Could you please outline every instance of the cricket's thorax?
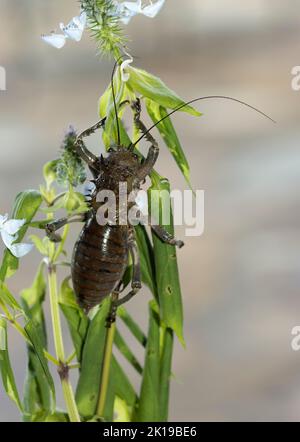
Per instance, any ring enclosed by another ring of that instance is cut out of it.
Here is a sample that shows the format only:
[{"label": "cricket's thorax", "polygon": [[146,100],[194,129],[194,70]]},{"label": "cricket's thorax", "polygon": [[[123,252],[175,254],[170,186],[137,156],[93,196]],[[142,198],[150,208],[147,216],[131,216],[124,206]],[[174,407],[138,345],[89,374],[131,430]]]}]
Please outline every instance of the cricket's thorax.
[{"label": "cricket's thorax", "polygon": [[124,198],[127,198],[127,208],[129,209],[134,205],[134,201],[128,199],[129,195],[133,195],[137,193],[140,188],[139,171],[141,164],[137,156],[130,150],[124,148],[120,148],[110,152],[107,158],[101,156],[99,162],[99,170],[97,174],[94,171],[94,179],[95,189],[91,194],[89,203],[96,212],[104,202],[103,197],[107,191],[113,192],[116,203],[116,209],[119,214],[121,207],[124,202]]}]

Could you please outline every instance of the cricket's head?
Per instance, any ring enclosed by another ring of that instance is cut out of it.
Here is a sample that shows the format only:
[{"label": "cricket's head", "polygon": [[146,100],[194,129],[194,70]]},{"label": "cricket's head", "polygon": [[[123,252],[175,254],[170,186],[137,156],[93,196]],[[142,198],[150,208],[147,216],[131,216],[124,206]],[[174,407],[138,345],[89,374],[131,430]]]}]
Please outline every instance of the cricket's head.
[{"label": "cricket's head", "polygon": [[100,167],[99,174],[96,180],[96,186],[98,190],[102,190],[105,185],[109,188],[118,188],[120,182],[126,182],[128,191],[129,193],[140,184],[137,182],[138,172],[141,166],[139,158],[132,150],[120,146],[118,147],[113,147],[109,149],[107,157],[100,156]]}]

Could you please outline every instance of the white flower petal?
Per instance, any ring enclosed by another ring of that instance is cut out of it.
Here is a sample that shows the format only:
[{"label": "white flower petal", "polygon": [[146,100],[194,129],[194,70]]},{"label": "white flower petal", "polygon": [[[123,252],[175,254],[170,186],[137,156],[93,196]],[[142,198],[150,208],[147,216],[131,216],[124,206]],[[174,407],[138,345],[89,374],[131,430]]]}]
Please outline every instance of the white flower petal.
[{"label": "white flower petal", "polygon": [[139,13],[141,13],[141,5],[140,1],[138,5],[134,4],[136,3],[129,2],[125,2],[120,4],[117,6],[117,15],[119,16],[119,20],[124,24],[126,25],[130,22],[133,17]]},{"label": "white flower petal", "polygon": [[84,30],[86,26],[87,20],[87,14],[84,10],[80,15],[79,17],[75,17],[74,20],[74,21],[78,23],[78,28]]},{"label": "white flower petal", "polygon": [[[121,66],[120,67],[121,74],[121,78],[123,82],[127,82],[129,80],[130,76],[131,75],[127,72],[124,71],[128,68],[128,66],[133,62],[133,58],[130,56],[129,56],[130,58],[122,62]],[[127,55],[129,55],[128,53]]]},{"label": "white flower petal", "polygon": [[73,27],[67,26],[69,27],[65,27],[62,29],[66,37],[77,42],[78,42],[82,39],[83,31],[77,27]]},{"label": "white flower petal", "polygon": [[81,12],[80,16],[73,17],[73,18],[66,27],[63,23],[60,23],[60,28],[63,32],[66,38],[68,38],[78,42],[81,40],[86,24],[87,19],[87,15],[85,12]]},{"label": "white flower petal", "polygon": [[141,13],[142,9],[142,0],[138,0],[135,2],[130,2],[126,1],[121,3],[120,6],[123,9],[128,9],[126,10],[132,13],[135,14]]},{"label": "white flower petal", "polygon": [[165,2],[165,0],[158,0],[157,2],[153,4],[151,1],[151,5],[142,8],[142,14],[148,17],[153,18],[159,13],[163,6]]},{"label": "white flower petal", "polygon": [[66,36],[62,34],[58,34],[52,33],[49,35],[42,35],[41,38],[48,44],[58,49],[60,49],[65,45],[66,41]]},{"label": "white flower petal", "polygon": [[0,229],[2,228],[3,224],[7,221],[8,217],[8,214],[4,214],[6,215],[0,215]]},{"label": "white flower petal", "polygon": [[12,220],[8,220],[3,224],[2,229],[6,232],[11,235],[15,235],[25,223],[27,221],[24,219],[19,219],[21,220],[14,219],[10,219]]},{"label": "white flower petal", "polygon": [[33,244],[30,244],[21,243],[17,244],[14,244],[9,247],[9,249],[14,256],[18,258],[21,258],[30,252],[33,248],[34,247]]},{"label": "white flower petal", "polygon": [[7,248],[11,248],[10,247],[15,240],[17,239],[17,235],[11,235],[5,231],[3,230],[1,230],[1,236],[4,243]]}]

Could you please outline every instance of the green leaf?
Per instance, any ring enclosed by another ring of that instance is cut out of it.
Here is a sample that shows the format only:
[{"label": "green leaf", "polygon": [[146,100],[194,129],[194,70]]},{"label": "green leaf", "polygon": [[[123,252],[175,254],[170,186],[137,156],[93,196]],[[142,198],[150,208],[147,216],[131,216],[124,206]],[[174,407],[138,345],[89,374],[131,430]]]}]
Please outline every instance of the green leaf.
[{"label": "green leaf", "polygon": [[49,414],[45,412],[41,412],[31,415],[29,415],[25,416],[25,421],[34,422],[69,422],[69,419],[67,414],[63,412],[59,411],[54,412],[56,413],[50,414]]},{"label": "green leaf", "polygon": [[160,324],[159,317],[156,310],[157,306],[155,301],[151,301],[149,305],[149,323],[148,340],[145,353],[145,359],[143,377],[141,387],[140,397],[137,415],[137,421],[142,422],[160,422]]},{"label": "green leaf", "polygon": [[20,311],[21,312],[23,311],[22,308],[14,297],[10,292],[7,287],[4,283],[0,281],[0,300],[7,304],[7,306],[8,306],[14,310]]},{"label": "green leaf", "polygon": [[[184,345],[183,328],[183,311],[182,300],[176,253],[176,247],[164,243],[152,230],[152,236],[154,248],[154,255],[159,302],[161,317],[167,327],[173,329],[183,346]],[[169,195],[170,189],[169,183],[165,178],[158,181],[155,179],[149,191],[149,199],[151,202],[151,194],[152,190],[159,191],[158,198],[159,217],[158,221],[170,234],[174,235],[173,219],[171,215],[171,223],[167,225],[162,224],[162,214],[169,209],[172,216],[170,198],[164,198],[163,195]]]},{"label": "green leaf", "polygon": [[116,330],[116,332],[114,342],[116,346],[120,352],[125,358],[135,369],[139,374],[142,374],[143,370],[140,364],[131,350],[127,344],[118,330]]},{"label": "green leaf", "polygon": [[124,400],[130,409],[134,412],[137,404],[138,399],[136,393],[127,376],[118,362],[113,355],[111,367],[111,379],[113,379],[113,386],[115,395]]},{"label": "green leaf", "polygon": [[[185,103],[177,94],[166,86],[158,77],[154,76],[147,72],[143,70],[131,67],[129,69],[130,76],[129,80],[127,84],[131,89],[139,93],[143,96],[152,100],[162,106],[169,109],[173,109],[177,108]],[[202,114],[189,105],[187,105],[180,110],[195,116],[199,116]]]},{"label": "green leaf", "polygon": [[[26,219],[27,223],[21,228],[18,234],[18,242],[21,242],[25,235],[28,228],[28,223],[30,223],[35,215],[42,202],[42,198],[40,193],[35,190],[28,190],[18,194],[15,201],[12,216],[13,219]],[[17,270],[19,265],[19,259],[13,256],[7,248],[4,253],[2,264],[0,271],[0,280],[3,281],[7,278],[12,276]]]},{"label": "green leaf", "polygon": [[[33,415],[42,411],[48,414],[52,409],[51,386],[43,365],[34,348],[29,345],[27,346],[28,358],[28,364],[24,390],[24,417],[27,421]],[[42,305],[45,299],[46,287],[46,283],[44,275],[44,264],[41,262],[37,274],[31,287],[21,292],[21,301],[27,316],[30,320],[35,322],[36,332],[40,339],[42,348],[47,348],[47,340],[45,319]],[[48,364],[45,360],[43,364]]]},{"label": "green leaf", "polygon": [[89,320],[77,303],[73,289],[69,286],[69,278],[66,278],[63,282],[60,291],[59,297],[59,301],[60,307],[67,321],[70,332],[75,349],[76,351],[77,359],[80,363],[82,359],[82,353],[84,342],[86,337],[89,324]]},{"label": "green leaf", "polygon": [[118,315],[129,329],[133,335],[138,341],[142,346],[146,346],[147,340],[147,338],[139,326],[133,319],[129,313],[127,311],[124,306],[120,306],[117,313]]},{"label": "green leaf", "polygon": [[[170,152],[174,158],[177,164],[184,176],[190,188],[191,187],[190,180],[190,170],[189,165],[175,130],[170,117],[160,123],[157,127],[164,141]],[[153,101],[149,99],[145,99],[147,111],[153,122],[155,124],[163,118],[168,114],[166,108]]]},{"label": "green leaf", "polygon": [[171,370],[172,361],[173,345],[173,331],[168,328],[160,331],[163,333],[161,356],[160,377],[160,417],[162,422],[168,422],[169,395],[170,390]]},{"label": "green leaf", "polygon": [[138,245],[140,260],[141,268],[142,280],[149,288],[156,299],[158,295],[157,293],[157,289],[155,281],[155,268],[153,248],[150,242],[149,237],[144,226],[140,225],[135,227],[137,245]]},{"label": "green leaf", "polygon": [[[106,118],[105,126],[103,132],[103,141],[106,148],[108,148],[113,144],[117,144],[118,138],[116,119],[115,110],[112,91],[111,85],[109,85],[105,92],[102,96],[99,101],[99,114],[101,118],[107,117]],[[119,108],[122,101],[126,100],[127,94],[126,87],[124,83],[121,79],[119,69],[114,78],[114,83],[115,99],[119,117],[120,141],[122,146],[129,146],[131,142],[120,118],[125,110]]]},{"label": "green leaf", "polygon": [[83,212],[89,210],[89,208],[87,207],[84,195],[78,192],[75,192],[73,188],[70,185],[69,191],[68,191],[63,199],[63,204],[66,210],[70,213],[79,212]]},{"label": "green leaf", "polygon": [[43,168],[43,172],[44,178],[46,182],[47,188],[48,189],[50,188],[52,183],[56,181],[57,177],[57,166],[60,160],[56,159],[45,164]]},{"label": "green leaf", "polygon": [[30,239],[33,243],[38,251],[43,255],[46,256],[48,255],[48,251],[47,242],[43,241],[48,238],[46,238],[42,239],[35,235],[30,235]]},{"label": "green leaf", "polygon": [[132,412],[128,406],[126,402],[117,396],[115,398],[114,404],[114,408],[115,416],[114,422],[130,422],[131,420],[131,416]]},{"label": "green leaf", "polygon": [[9,357],[7,337],[7,327],[6,320],[0,317],[0,369],[3,385],[6,392],[10,399],[15,402],[21,412],[22,410],[22,405],[19,396],[14,376]]},{"label": "green leaf", "polygon": [[[31,342],[34,352],[37,357],[38,361],[36,359],[33,369],[37,367],[40,375],[43,371],[43,379],[41,376],[39,379],[43,386],[43,390],[44,398],[45,403],[49,403],[47,399],[45,386],[45,382],[47,382],[52,396],[51,406],[52,411],[55,406],[55,389],[53,380],[51,374],[49,370],[47,361],[44,354],[43,337],[40,333],[41,325],[37,324],[32,320],[29,320],[24,328]],[[32,403],[28,403],[28,406],[32,407]]]},{"label": "green leaf", "polygon": [[99,393],[101,376],[103,355],[105,342],[106,330],[105,324],[109,311],[110,299],[104,300],[95,316],[89,326],[83,350],[81,365],[81,371],[76,392],[76,400],[79,412],[84,418],[92,418],[96,413],[96,409]]}]

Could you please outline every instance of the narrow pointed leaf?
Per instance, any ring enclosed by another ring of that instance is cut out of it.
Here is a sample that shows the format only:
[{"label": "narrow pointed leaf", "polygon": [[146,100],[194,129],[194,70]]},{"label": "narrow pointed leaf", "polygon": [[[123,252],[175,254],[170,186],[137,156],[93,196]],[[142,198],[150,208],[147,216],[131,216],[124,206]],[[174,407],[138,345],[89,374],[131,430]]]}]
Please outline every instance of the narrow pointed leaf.
[{"label": "narrow pointed leaf", "polygon": [[116,332],[114,342],[116,346],[120,352],[139,374],[141,374],[143,370],[139,362],[123,338],[121,334],[117,329]]},{"label": "narrow pointed leaf", "polygon": [[109,310],[110,300],[106,299],[101,305],[98,312],[90,323],[83,349],[81,365],[81,370],[76,392],[76,400],[79,412],[84,418],[91,418],[96,414],[96,410],[99,392],[100,384],[105,341],[106,331],[105,323]]},{"label": "narrow pointed leaf", "polygon": [[134,412],[138,399],[135,391],[127,376],[118,362],[113,355],[112,362],[112,367],[111,365],[112,372],[111,376],[114,381],[113,386],[115,394],[116,395],[126,402],[128,406],[132,408],[132,412]]},{"label": "narrow pointed leaf", "polygon": [[[190,168],[187,160],[178,137],[175,130],[170,117],[169,117],[157,125],[157,128],[170,152],[174,158],[177,164],[184,176],[190,188],[191,187],[190,180]],[[167,109],[152,100],[146,99],[146,105],[147,111],[152,120],[155,124],[168,114]]]},{"label": "narrow pointed leaf", "polygon": [[140,395],[139,404],[137,412],[137,422],[156,422],[160,421],[160,330],[159,317],[156,310],[156,305],[155,301],[151,301],[149,305],[149,322],[148,339],[145,354],[145,358],[143,376]]},{"label": "narrow pointed leaf", "polygon": [[[158,291],[159,302],[161,317],[166,326],[174,330],[180,341],[184,346],[183,329],[183,310],[181,292],[176,253],[176,248],[163,242],[153,231],[152,236],[154,248],[155,265],[156,273],[156,280]],[[174,231],[171,206],[169,197],[166,199],[162,197],[163,193],[159,193],[159,222],[170,234],[174,235]],[[170,191],[170,187],[168,182],[165,178],[158,181],[155,179],[149,191],[149,196],[151,200],[151,190],[163,192],[168,195]],[[170,210],[171,219],[169,225],[163,225],[161,217],[163,212]]]},{"label": "narrow pointed leaf", "polygon": [[69,284],[69,277],[63,281],[60,291],[59,300],[60,307],[67,321],[70,332],[75,349],[76,351],[77,359],[80,363],[82,359],[82,354],[84,342],[86,337],[89,324],[89,320],[77,303],[75,297],[74,291]]},{"label": "narrow pointed leaf", "polygon": [[[51,388],[51,382],[45,372],[45,368],[43,364],[47,364],[46,361],[42,364],[34,348],[29,345],[27,346],[28,358],[28,364],[24,389],[24,416],[25,420],[31,419],[32,416],[40,412],[45,412],[49,414],[53,406]],[[21,301],[27,316],[34,323],[43,348],[47,348],[47,340],[45,320],[43,309],[43,304],[46,291],[46,283],[43,271],[45,265],[42,263],[39,267],[37,274],[31,287],[21,292]]]},{"label": "narrow pointed leaf", "polygon": [[[39,366],[36,359],[35,367],[40,367],[44,375],[44,379],[48,383],[51,393],[52,397],[51,404],[51,409],[53,412],[55,405],[55,389],[53,379],[49,370],[47,361],[44,354],[43,338],[40,332],[40,326],[33,321],[34,320],[29,320],[25,326],[25,330],[32,344],[34,352],[38,359]],[[46,395],[45,390],[43,390],[43,394]],[[45,402],[47,400],[45,395]],[[44,385],[44,380],[42,384]]]},{"label": "narrow pointed leaf", "polygon": [[22,410],[22,406],[16,384],[13,372],[10,361],[8,349],[7,334],[7,325],[6,321],[0,317],[0,369],[2,380],[3,386],[7,394],[11,400],[15,402],[21,412]]},{"label": "narrow pointed leaf", "polygon": [[131,316],[124,307],[125,306],[122,306],[118,308],[118,315],[129,329],[131,332],[142,346],[146,346],[147,341],[147,337],[141,329],[139,325],[135,322]]},{"label": "narrow pointed leaf", "polygon": [[166,328],[168,329],[163,330],[163,335],[161,355],[160,376],[160,416],[162,422],[167,422],[168,420],[169,397],[170,391],[171,369],[172,362],[173,344],[173,332],[170,328]]},{"label": "narrow pointed leaf", "polygon": [[[130,77],[128,83],[128,87],[146,97],[154,101],[164,107],[169,109],[173,109],[177,108],[185,103],[175,92],[168,88],[162,80],[155,76],[143,70],[131,67],[129,69]],[[180,110],[195,116],[199,116],[202,114],[189,105],[187,105]]]},{"label": "narrow pointed leaf", "polygon": [[157,289],[155,281],[155,266],[153,248],[150,242],[150,240],[146,230],[144,226],[140,225],[135,227],[136,237],[139,253],[141,266],[142,280],[149,288],[156,299],[157,297]]},{"label": "narrow pointed leaf", "polygon": [[3,301],[4,301],[4,303],[12,309],[18,311],[22,312],[22,308],[19,304],[18,302],[10,292],[7,287],[4,283],[0,281],[0,300]]}]

